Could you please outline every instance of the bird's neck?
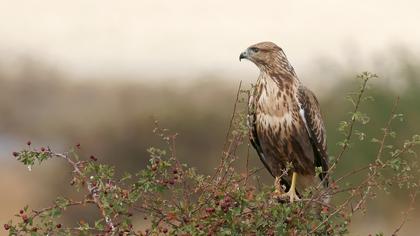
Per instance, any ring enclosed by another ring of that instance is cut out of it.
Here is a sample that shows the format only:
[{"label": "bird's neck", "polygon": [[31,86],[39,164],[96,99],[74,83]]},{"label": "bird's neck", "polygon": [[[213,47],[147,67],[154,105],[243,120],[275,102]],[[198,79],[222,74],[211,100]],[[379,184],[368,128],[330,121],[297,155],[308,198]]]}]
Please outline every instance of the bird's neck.
[{"label": "bird's neck", "polygon": [[258,66],[261,68],[259,68],[261,72],[267,74],[272,78],[276,80],[281,80],[286,81],[290,80],[291,82],[295,81],[297,82],[299,81],[293,67],[291,65],[285,56],[275,56],[271,62],[269,63],[262,63]]},{"label": "bird's neck", "polygon": [[281,94],[285,94],[285,96],[292,96],[299,88],[301,84],[299,80],[295,77],[283,77],[278,75],[274,77],[267,73],[262,70],[255,86],[256,90],[253,91],[261,94],[265,94],[268,96],[272,96],[277,97]]},{"label": "bird's neck", "polygon": [[296,75],[292,67],[289,67],[292,69],[285,69],[284,67],[276,66],[271,66],[273,67],[266,66],[268,67],[260,68],[260,78],[264,79],[265,80],[271,80],[275,82],[281,88],[285,87],[282,85],[289,85],[286,87],[299,87],[300,83],[301,83],[297,76]]}]

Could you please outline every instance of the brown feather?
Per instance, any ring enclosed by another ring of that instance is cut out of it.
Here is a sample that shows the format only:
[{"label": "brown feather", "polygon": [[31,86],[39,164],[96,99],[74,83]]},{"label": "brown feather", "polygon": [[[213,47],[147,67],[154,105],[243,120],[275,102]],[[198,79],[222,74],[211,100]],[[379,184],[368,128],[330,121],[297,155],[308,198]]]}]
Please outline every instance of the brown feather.
[{"label": "brown feather", "polygon": [[[307,125],[307,127],[312,143],[314,147],[315,157],[315,163],[317,167],[322,167],[321,180],[325,177],[328,170],[328,156],[327,151],[326,132],[319,104],[317,99],[313,92],[302,85],[299,90],[299,96],[298,96],[301,107],[304,111],[304,114]],[[323,183],[328,186],[328,179]]]}]

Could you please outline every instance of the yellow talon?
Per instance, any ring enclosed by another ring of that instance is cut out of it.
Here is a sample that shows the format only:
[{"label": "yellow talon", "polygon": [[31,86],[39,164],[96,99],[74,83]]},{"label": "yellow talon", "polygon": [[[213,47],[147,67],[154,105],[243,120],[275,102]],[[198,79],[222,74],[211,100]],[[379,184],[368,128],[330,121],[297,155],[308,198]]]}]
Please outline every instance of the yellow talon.
[{"label": "yellow talon", "polygon": [[297,172],[293,172],[291,185],[289,190],[288,192],[281,195],[280,196],[281,200],[282,199],[290,198],[289,199],[292,204],[294,201],[299,201],[300,199],[297,194],[296,191]]}]

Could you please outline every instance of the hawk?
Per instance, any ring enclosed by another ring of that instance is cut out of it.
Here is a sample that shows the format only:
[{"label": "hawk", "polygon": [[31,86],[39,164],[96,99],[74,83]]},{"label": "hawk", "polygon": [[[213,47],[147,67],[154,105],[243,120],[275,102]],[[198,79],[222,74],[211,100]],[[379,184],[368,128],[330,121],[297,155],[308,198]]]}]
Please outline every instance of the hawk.
[{"label": "hawk", "polygon": [[[326,133],[318,101],[314,94],[302,84],[281,48],[272,42],[262,42],[251,46],[241,53],[239,59],[246,59],[254,63],[260,70],[260,74],[254,87],[249,100],[248,125],[250,129],[250,140],[264,165],[275,179],[275,196],[283,200],[288,200],[292,202],[299,200],[304,189],[310,186],[316,186],[322,182],[322,186],[327,187],[328,183],[327,177],[328,161],[326,138]],[[321,172],[317,175],[316,167],[321,168]]]}]

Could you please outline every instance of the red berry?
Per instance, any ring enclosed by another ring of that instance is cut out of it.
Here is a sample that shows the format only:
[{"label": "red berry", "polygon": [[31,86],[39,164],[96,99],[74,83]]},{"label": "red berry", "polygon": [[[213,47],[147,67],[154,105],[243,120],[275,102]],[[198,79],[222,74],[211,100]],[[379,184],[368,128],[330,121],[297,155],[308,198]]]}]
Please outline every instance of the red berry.
[{"label": "red berry", "polygon": [[76,146],[79,150],[81,148],[81,144],[79,143],[77,143]]},{"label": "red berry", "polygon": [[41,147],[41,152],[44,152],[45,150],[45,148],[43,147]]},{"label": "red berry", "polygon": [[12,153],[14,157],[18,157],[19,155],[19,153],[18,152],[14,152]]},{"label": "red berry", "polygon": [[90,158],[92,161],[97,161],[98,160],[95,156],[91,155]]},{"label": "red berry", "polygon": [[208,208],[206,208],[206,212],[208,213],[212,213],[216,210],[212,207]]},{"label": "red berry", "polygon": [[28,223],[29,220],[27,215],[25,214],[21,216],[23,221],[26,223]]},{"label": "red berry", "polygon": [[19,213],[22,214],[25,212],[22,210],[20,210]]},{"label": "red berry", "polygon": [[62,225],[60,223],[56,225],[56,229],[57,227],[58,229],[62,227]]},{"label": "red berry", "polygon": [[31,145],[31,141],[27,141],[27,145],[30,146]]},{"label": "red berry", "polygon": [[5,230],[9,230],[10,228],[11,227],[7,224],[4,224],[4,228]]},{"label": "red berry", "polygon": [[157,169],[157,165],[153,164],[151,167],[152,172],[153,171],[156,171]]}]

